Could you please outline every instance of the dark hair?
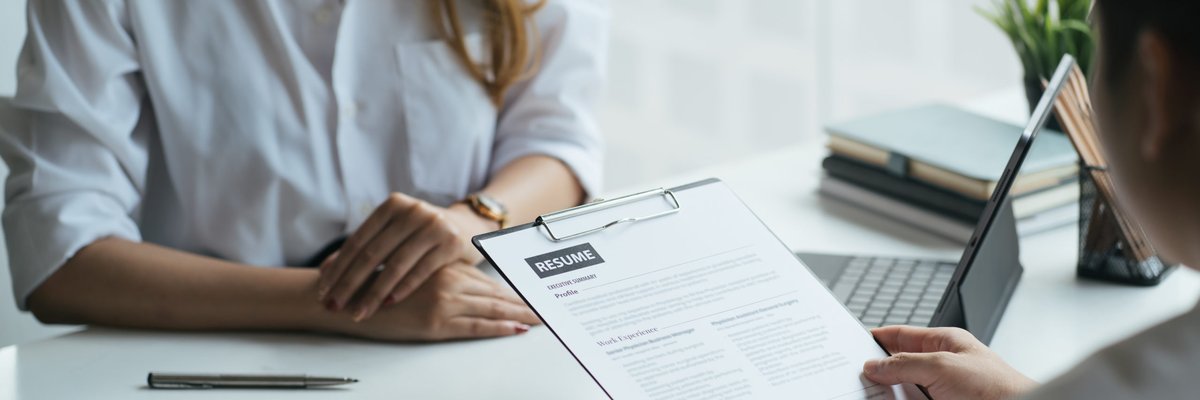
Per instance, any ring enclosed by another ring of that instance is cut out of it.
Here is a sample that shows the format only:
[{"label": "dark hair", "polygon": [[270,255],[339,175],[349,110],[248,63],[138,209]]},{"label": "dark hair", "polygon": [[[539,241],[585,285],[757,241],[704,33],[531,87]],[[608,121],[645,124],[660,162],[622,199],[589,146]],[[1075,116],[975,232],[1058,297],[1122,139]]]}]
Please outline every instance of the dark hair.
[{"label": "dark hair", "polygon": [[1095,0],[1096,12],[1099,22],[1102,59],[1098,60],[1106,71],[1105,75],[1112,79],[1120,79],[1125,76],[1135,55],[1134,51],[1139,34],[1146,30],[1151,29],[1161,33],[1164,37],[1181,56],[1194,62],[1200,58],[1200,0]]}]

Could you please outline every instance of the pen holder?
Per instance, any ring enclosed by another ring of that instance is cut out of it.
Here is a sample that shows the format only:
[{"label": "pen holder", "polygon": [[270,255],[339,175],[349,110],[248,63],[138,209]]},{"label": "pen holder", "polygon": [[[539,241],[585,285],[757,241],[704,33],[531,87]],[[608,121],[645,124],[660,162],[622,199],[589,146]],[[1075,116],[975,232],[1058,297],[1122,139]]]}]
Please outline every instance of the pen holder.
[{"label": "pen holder", "polygon": [[1093,168],[1082,164],[1079,169],[1080,198],[1079,241],[1079,258],[1077,266],[1077,275],[1086,278],[1140,286],[1155,286],[1167,275],[1174,270],[1174,266],[1165,265],[1155,254],[1139,261],[1129,249],[1128,241],[1118,224],[1115,214],[1116,210],[1108,204],[1098,195],[1096,183],[1092,176]]}]

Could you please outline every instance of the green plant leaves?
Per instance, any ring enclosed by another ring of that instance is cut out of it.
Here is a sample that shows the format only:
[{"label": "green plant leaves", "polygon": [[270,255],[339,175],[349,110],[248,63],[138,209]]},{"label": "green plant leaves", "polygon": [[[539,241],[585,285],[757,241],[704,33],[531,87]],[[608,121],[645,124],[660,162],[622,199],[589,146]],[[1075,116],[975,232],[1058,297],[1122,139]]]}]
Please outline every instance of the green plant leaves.
[{"label": "green plant leaves", "polygon": [[976,11],[1006,34],[1012,43],[1025,69],[1027,78],[1047,80],[1063,54],[1071,54],[1076,57],[1081,68],[1085,74],[1089,74],[1094,48],[1094,36],[1087,20],[1092,0],[1037,0],[1031,8],[1028,0],[995,0],[991,11],[976,7]]}]

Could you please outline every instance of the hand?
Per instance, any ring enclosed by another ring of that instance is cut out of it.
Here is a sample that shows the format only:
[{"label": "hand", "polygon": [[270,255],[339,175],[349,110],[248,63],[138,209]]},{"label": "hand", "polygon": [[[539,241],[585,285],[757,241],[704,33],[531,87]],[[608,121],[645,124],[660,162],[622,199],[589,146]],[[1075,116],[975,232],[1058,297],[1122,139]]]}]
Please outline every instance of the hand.
[{"label": "hand", "polygon": [[[355,319],[361,321],[373,315],[379,307],[401,301],[412,293],[438,269],[453,262],[476,264],[482,260],[481,254],[469,245],[469,238],[475,234],[490,230],[474,212],[461,205],[446,210],[400,193],[394,193],[380,205],[346,241],[341,248],[322,263],[318,287],[319,299],[330,311],[341,311],[355,296],[359,299],[353,310]],[[379,269],[379,273],[371,286],[367,286],[368,278]]]},{"label": "hand", "polygon": [[491,279],[474,266],[459,264],[438,269],[410,296],[393,305],[381,308],[375,317],[363,322],[355,322],[337,315],[331,326],[325,326],[326,330],[370,339],[399,341],[406,340],[442,340],[506,336],[520,334],[529,330],[530,326],[540,322],[535,314],[507,287]]},{"label": "hand", "polygon": [[1033,389],[1038,384],[1014,369],[967,331],[957,328],[921,328],[906,326],[889,326],[871,330],[874,337],[893,355],[879,360],[868,360],[864,366],[864,373],[868,379],[881,384],[911,383],[924,386],[934,399],[1005,399],[1017,397]]}]

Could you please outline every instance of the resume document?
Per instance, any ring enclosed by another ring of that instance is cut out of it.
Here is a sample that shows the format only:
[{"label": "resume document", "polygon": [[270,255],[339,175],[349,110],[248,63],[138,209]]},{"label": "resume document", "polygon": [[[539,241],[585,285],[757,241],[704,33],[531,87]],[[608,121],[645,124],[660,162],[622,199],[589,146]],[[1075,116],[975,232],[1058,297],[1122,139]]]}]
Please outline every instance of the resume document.
[{"label": "resume document", "polygon": [[[913,387],[877,385],[861,376],[863,361],[887,355],[861,325],[724,184],[713,179],[673,190],[681,209],[676,214],[625,224],[567,241],[551,241],[543,226],[527,226],[480,237],[476,244],[609,396],[615,399],[904,399],[925,397]],[[555,232],[583,231],[626,217],[656,213],[674,206],[662,198],[652,198],[552,223]]]}]

